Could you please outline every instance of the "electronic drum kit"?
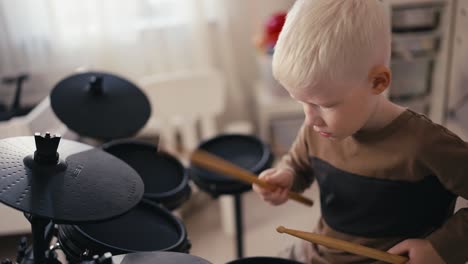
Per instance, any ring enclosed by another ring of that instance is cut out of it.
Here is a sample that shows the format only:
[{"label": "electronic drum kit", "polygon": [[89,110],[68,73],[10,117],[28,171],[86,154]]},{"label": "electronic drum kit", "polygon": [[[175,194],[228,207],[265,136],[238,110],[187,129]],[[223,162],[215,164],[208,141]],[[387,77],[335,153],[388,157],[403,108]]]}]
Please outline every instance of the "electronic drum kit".
[{"label": "electronic drum kit", "polygon": [[[202,142],[192,156],[190,167],[186,169],[174,156],[159,150],[157,145],[128,138],[132,136],[146,124],[151,112],[150,103],[143,92],[135,85],[121,77],[106,72],[87,72],[69,76],[58,83],[50,94],[51,107],[58,118],[72,130],[83,136],[106,141],[101,147],[95,147],[79,142],[64,139],[48,132],[31,136],[0,139],[0,202],[24,213],[31,226],[33,240],[31,244],[23,237],[19,243],[16,261],[5,259],[1,264],[25,264],[34,263],[59,264],[63,262],[86,264],[110,263],[133,264],[161,263],[172,264],[208,264],[207,260],[189,254],[191,245],[183,222],[171,212],[188,200],[191,194],[189,178],[201,189],[214,197],[230,194],[238,198],[241,193],[250,190],[252,182],[267,188],[275,188],[257,180],[256,175],[272,165],[273,157],[268,146],[253,136],[231,134],[218,136]],[[231,264],[254,263],[298,263],[293,261],[270,257],[238,258]],[[310,206],[312,201],[296,193],[290,193],[289,197]],[[287,229],[282,227],[281,231],[305,239]],[[59,260],[59,250],[67,260]]]}]

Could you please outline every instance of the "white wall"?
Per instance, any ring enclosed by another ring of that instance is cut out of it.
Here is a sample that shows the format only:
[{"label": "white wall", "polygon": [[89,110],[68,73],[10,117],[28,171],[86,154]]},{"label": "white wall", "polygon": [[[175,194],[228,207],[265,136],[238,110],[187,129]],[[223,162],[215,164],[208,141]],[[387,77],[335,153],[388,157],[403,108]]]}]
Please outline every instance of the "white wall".
[{"label": "white wall", "polygon": [[229,37],[233,40],[231,44],[235,51],[233,60],[235,75],[238,79],[239,87],[231,87],[228,91],[227,106],[227,110],[223,117],[222,123],[239,119],[252,119],[254,111],[253,100],[253,87],[258,75],[257,63],[255,58],[256,52],[253,40],[256,34],[260,34],[267,19],[272,14],[279,11],[287,11],[293,4],[295,0],[227,0],[229,15]]}]

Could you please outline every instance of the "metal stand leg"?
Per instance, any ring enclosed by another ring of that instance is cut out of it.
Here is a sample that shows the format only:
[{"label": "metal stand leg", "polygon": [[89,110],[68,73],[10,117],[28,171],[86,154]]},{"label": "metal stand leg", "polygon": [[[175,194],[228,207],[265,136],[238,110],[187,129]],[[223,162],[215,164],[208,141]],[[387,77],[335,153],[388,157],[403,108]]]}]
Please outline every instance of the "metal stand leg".
[{"label": "metal stand leg", "polygon": [[40,217],[31,216],[30,220],[32,229],[33,241],[33,249],[34,263],[46,263],[46,258],[45,253],[47,249],[47,243],[45,240],[45,234],[46,228],[50,221],[50,220],[45,219]]},{"label": "metal stand leg", "polygon": [[241,194],[236,194],[234,195],[235,201],[235,216],[236,228],[237,256],[239,259],[243,257],[243,233],[242,212],[242,203],[241,198],[242,198]]}]

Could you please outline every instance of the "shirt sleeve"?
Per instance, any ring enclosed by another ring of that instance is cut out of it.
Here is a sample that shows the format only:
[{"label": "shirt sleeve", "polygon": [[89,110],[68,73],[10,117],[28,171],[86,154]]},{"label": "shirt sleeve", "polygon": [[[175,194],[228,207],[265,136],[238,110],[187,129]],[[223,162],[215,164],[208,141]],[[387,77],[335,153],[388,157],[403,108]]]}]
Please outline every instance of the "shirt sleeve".
[{"label": "shirt sleeve", "polygon": [[[436,175],[445,188],[453,193],[466,199],[468,198],[468,144],[448,130],[437,125],[436,133],[428,136],[428,141],[423,145],[421,154],[423,165]],[[449,264],[454,263],[465,263],[468,259],[468,208],[462,208],[448,219],[442,226],[427,237],[440,256]]]},{"label": "shirt sleeve", "polygon": [[307,127],[303,124],[296,138],[287,154],[283,156],[281,160],[277,166],[277,168],[288,169],[292,171],[295,176],[295,178],[292,189],[294,191],[301,192],[308,188],[312,184],[313,180],[313,171],[311,165],[309,152],[308,131]]}]

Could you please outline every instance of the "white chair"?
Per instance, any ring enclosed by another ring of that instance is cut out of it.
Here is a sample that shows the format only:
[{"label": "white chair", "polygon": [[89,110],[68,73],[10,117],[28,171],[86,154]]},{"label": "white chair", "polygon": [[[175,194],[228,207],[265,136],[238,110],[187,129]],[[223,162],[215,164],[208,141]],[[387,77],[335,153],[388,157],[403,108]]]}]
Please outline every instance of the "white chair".
[{"label": "white chair", "polygon": [[67,127],[56,117],[51,108],[50,104],[49,97],[46,97],[32,110],[27,115],[13,118],[7,121],[0,122],[0,139],[3,138],[21,136],[32,136],[35,132],[39,132],[43,133],[48,131],[54,134],[69,135]]},{"label": "white chair", "polygon": [[216,117],[220,115],[224,110],[225,104],[225,84],[223,79],[219,73],[215,71],[201,71],[199,72],[185,72],[155,76],[149,76],[139,79],[138,84],[148,97],[150,101],[152,109],[152,113],[150,118],[144,128],[140,131],[139,136],[152,135],[156,134],[160,135],[160,142],[165,149],[170,152],[176,152],[178,142],[177,138],[179,135],[185,153],[190,152],[195,149],[199,141],[205,139],[212,137],[218,132],[216,121]]}]

